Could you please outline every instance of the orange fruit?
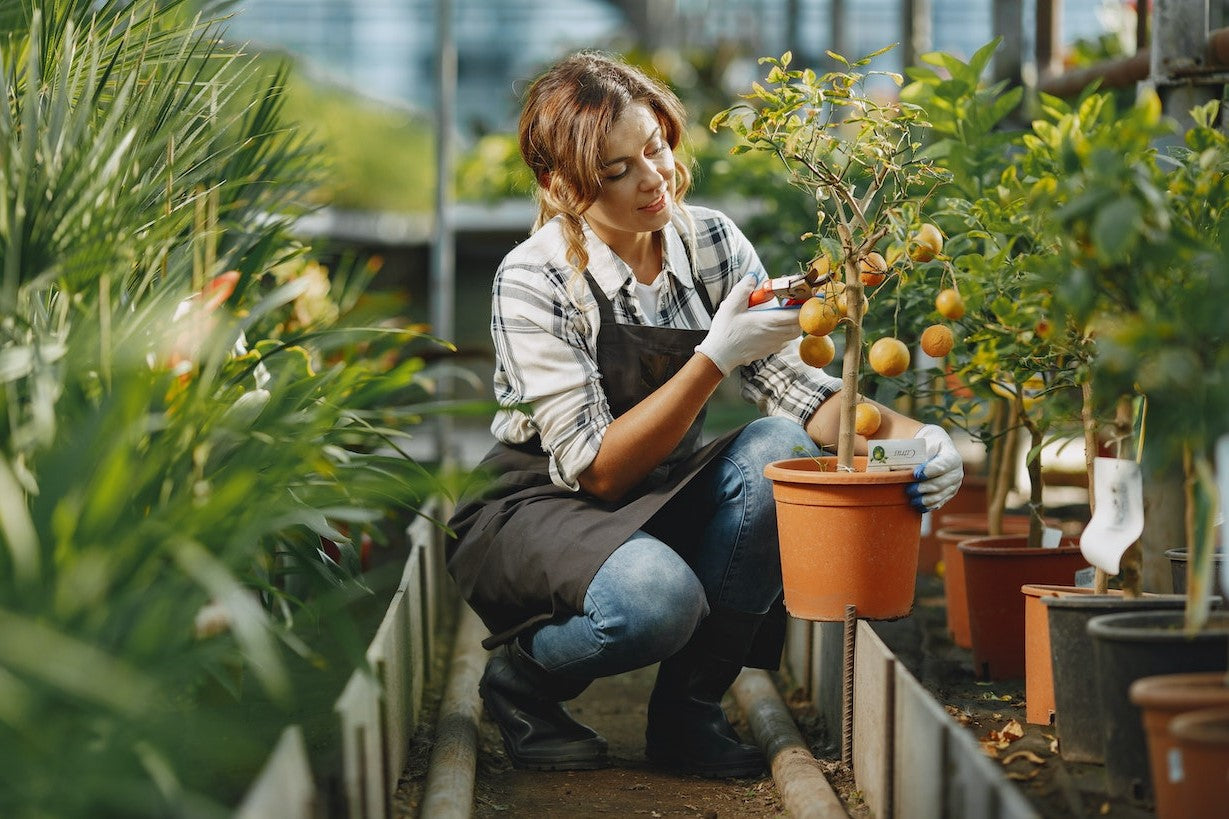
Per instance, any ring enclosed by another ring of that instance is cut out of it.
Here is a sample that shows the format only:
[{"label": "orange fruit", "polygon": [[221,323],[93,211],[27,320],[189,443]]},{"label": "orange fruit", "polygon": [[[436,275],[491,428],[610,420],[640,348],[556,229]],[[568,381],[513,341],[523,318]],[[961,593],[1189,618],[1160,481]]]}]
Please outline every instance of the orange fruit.
[{"label": "orange fruit", "polygon": [[798,319],[802,331],[811,335],[821,336],[829,334],[837,325],[841,316],[834,304],[828,300],[823,298],[812,297],[806,300],[799,309]]},{"label": "orange fruit", "polygon": [[861,402],[856,405],[855,428],[856,433],[865,437],[873,435],[879,428],[882,422],[881,412],[875,404],[865,402]]},{"label": "orange fruit", "polygon": [[965,315],[965,306],[962,298],[957,290],[950,288],[939,292],[935,301],[936,310],[944,317],[956,321]]},{"label": "orange fruit", "polygon": [[827,280],[831,271],[831,261],[826,254],[821,254],[810,261],[806,277],[810,283],[815,284]]},{"label": "orange fruit", "polygon": [[885,280],[888,266],[883,256],[879,252],[871,251],[859,261],[860,278],[863,285],[870,287],[878,286]]},{"label": "orange fruit", "polygon": [[910,362],[910,354],[906,345],[898,339],[891,337],[883,337],[874,342],[869,350],[868,361],[871,367],[879,374],[889,377],[901,375],[908,369]]},{"label": "orange fruit", "polygon": [[[847,291],[842,289],[836,298],[836,307],[842,316],[849,316],[847,296]],[[865,293],[862,297],[862,306],[861,315],[865,316],[869,306],[869,300]]]},{"label": "orange fruit", "polygon": [[835,356],[835,346],[830,336],[826,335],[807,335],[802,338],[799,348],[799,355],[804,362],[813,367],[823,367],[832,362]]},{"label": "orange fruit", "polygon": [[941,253],[944,243],[942,234],[937,227],[929,223],[924,223],[911,238],[910,258],[919,262],[926,262],[931,260]]},{"label": "orange fruit", "polygon": [[923,351],[928,355],[935,358],[941,358],[945,356],[953,349],[955,342],[954,335],[951,329],[945,325],[935,324],[926,328],[921,335],[920,345]]}]

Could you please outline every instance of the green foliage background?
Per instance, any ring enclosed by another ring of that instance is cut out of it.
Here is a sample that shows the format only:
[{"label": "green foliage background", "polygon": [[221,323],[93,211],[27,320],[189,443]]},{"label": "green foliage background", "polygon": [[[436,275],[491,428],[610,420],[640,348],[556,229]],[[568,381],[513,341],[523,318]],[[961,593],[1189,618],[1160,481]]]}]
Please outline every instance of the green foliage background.
[{"label": "green foliage background", "polygon": [[403,441],[432,398],[419,350],[441,349],[418,327],[372,309],[374,266],[358,260],[324,276],[291,231],[323,177],[319,149],[285,116],[285,73],[227,50],[209,13],[197,19],[183,1],[10,0],[0,4],[0,804],[3,817],[227,816],[287,723],[302,723],[313,747],[333,747],[330,709],[347,674],[363,665],[369,618],[390,578],[363,569],[364,542],[387,543],[440,487],[433,473],[404,454]]}]

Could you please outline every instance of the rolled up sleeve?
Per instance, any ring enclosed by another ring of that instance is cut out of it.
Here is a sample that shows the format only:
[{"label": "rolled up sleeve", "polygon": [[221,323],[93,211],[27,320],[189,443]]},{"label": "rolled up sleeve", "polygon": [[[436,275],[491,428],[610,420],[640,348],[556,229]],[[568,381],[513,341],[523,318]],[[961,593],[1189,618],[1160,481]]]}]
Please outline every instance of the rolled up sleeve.
[{"label": "rolled up sleeve", "polygon": [[512,442],[522,442],[537,434],[550,458],[550,477],[557,486],[575,491],[579,489],[578,476],[594,461],[612,417],[604,394],[591,342],[591,325],[588,317],[565,297],[566,271],[545,271],[531,268],[503,267],[497,274],[493,291],[492,334],[496,354],[495,393],[501,409],[492,428],[498,438]]}]

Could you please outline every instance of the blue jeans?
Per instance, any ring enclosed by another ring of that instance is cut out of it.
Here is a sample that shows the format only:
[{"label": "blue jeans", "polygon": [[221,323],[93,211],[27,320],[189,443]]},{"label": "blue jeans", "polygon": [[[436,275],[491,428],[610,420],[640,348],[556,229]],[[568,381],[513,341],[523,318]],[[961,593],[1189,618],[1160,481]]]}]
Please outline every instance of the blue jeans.
[{"label": "blue jeans", "polygon": [[584,678],[609,676],[653,664],[680,651],[712,608],[759,615],[767,612],[782,591],[775,509],[770,481],[762,475],[764,466],[771,461],[799,456],[796,446],[814,455],[819,450],[796,421],[768,416],[752,422],[648,523],[614,551],[597,572],[587,590],[582,614],[552,620],[529,637],[530,654],[546,669]]}]

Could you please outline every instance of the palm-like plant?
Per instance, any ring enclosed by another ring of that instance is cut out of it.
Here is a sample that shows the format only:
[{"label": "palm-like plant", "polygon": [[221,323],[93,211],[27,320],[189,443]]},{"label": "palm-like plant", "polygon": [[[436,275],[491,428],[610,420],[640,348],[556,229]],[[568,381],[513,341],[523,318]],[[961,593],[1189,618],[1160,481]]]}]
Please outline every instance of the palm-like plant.
[{"label": "palm-like plant", "polygon": [[[434,486],[433,477],[399,450],[408,413],[395,409],[422,397],[418,360],[404,357],[390,367],[381,359],[422,335],[422,328],[346,326],[345,310],[303,327],[286,320],[308,279],[272,283],[268,272],[306,252],[287,233],[319,165],[312,148],[279,118],[279,76],[261,79],[245,59],[220,48],[216,23],[187,16],[183,2],[30,0],[0,7],[0,619],[0,815],[94,816],[224,812],[306,690],[327,690],[327,679],[363,660],[349,608],[366,590],[348,532],[375,531],[393,509],[411,512]],[[341,545],[339,562],[320,559],[321,537]],[[360,337],[367,354],[347,361],[332,354],[353,352]]]}]

